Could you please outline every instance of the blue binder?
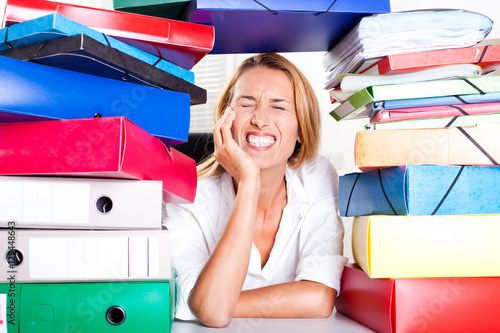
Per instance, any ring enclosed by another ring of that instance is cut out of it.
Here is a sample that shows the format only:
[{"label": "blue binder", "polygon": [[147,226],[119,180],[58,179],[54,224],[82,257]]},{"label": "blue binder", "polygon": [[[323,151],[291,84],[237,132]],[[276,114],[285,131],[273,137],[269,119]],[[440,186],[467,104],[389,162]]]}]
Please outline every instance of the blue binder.
[{"label": "blue binder", "polygon": [[80,34],[82,33],[98,41],[111,47],[159,68],[169,73],[179,77],[191,83],[194,83],[194,73],[160,58],[131,46],[125,43],[69,19],[59,14],[54,13],[31,20],[15,24],[9,27],[0,29],[0,51],[6,50],[13,47],[19,47],[58,38]]},{"label": "blue binder", "polygon": [[12,58],[44,64],[50,66],[123,81],[168,89],[189,94],[193,105],[205,103],[207,98],[206,90],[138,59],[95,40],[83,34],[73,35],[1,51],[0,54]]},{"label": "blue binder", "polygon": [[500,100],[500,92],[491,92],[491,93],[448,96],[437,97],[421,98],[409,99],[391,100],[374,102],[372,106],[374,111],[386,110],[415,107],[438,106],[447,105],[470,104],[476,103],[499,102]]},{"label": "blue binder", "polygon": [[352,173],[339,177],[339,210],[341,216],[384,215],[462,215],[485,214],[500,214],[500,167],[490,167],[439,165],[407,165],[357,173]]},{"label": "blue binder", "polygon": [[113,116],[124,116],[152,135],[156,136],[169,145],[174,145],[186,141],[188,137],[190,117],[190,100],[187,94],[90,75],[0,56],[0,121],[5,122],[33,120],[90,118],[98,116],[106,117]]},{"label": "blue binder", "polygon": [[186,11],[186,20],[195,23],[211,25],[215,27],[215,43],[211,54],[234,53],[326,51],[364,16],[373,14],[390,12],[390,2],[386,0],[340,0],[336,1],[328,0],[315,0],[311,1],[295,0],[267,0],[263,1],[243,0],[236,1],[218,0],[192,0]]}]

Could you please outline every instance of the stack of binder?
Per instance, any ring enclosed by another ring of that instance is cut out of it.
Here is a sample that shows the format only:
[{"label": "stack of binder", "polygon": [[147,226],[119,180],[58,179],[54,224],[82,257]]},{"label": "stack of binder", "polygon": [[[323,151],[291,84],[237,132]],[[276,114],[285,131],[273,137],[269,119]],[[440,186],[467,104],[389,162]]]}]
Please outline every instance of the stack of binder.
[{"label": "stack of binder", "polygon": [[[500,251],[497,240],[500,235],[500,206],[496,198],[500,195],[500,152],[497,146],[500,115],[500,99],[467,104],[468,97],[500,93],[499,76],[488,75],[500,64],[500,53],[497,45],[486,46],[439,50],[392,55],[378,61],[371,70],[386,73],[373,79],[380,80],[398,80],[400,73],[421,76],[421,71],[448,66],[474,65],[480,70],[475,76],[376,85],[363,87],[344,102],[353,104],[356,98],[367,93],[372,101],[392,101],[400,103],[399,113],[384,115],[378,110],[364,130],[357,133],[355,148],[355,163],[362,171],[340,176],[339,206],[341,216],[353,216],[352,244],[355,263],[346,266],[342,280],[342,289],[336,304],[338,311],[378,332],[485,332],[500,330],[500,322],[493,312],[500,304],[500,268],[495,263]],[[425,106],[413,104],[425,100],[441,100],[440,104]],[[369,74],[360,74],[358,78],[373,83]]]},{"label": "stack of binder", "polygon": [[[0,285],[0,331],[33,332],[95,332],[107,330],[169,332],[174,315],[175,275],[170,256],[170,232],[162,227],[162,202],[189,203],[194,201],[197,181],[195,161],[171,147],[188,138],[190,105],[206,102],[206,92],[194,84],[193,74],[187,67],[199,60],[204,51],[195,45],[172,45],[167,41],[150,42],[145,27],[136,26],[149,20],[144,16],[41,1],[8,0],[2,23],[0,49],[0,172],[0,264],[5,280]],[[175,26],[172,21],[152,18],[151,27],[161,23],[172,29],[171,36],[186,34],[191,23]],[[118,39],[66,17],[64,13],[87,20],[123,39]],[[164,59],[162,55],[171,51],[179,60],[183,53],[187,59],[177,63]],[[208,33],[196,37],[213,41],[213,29],[201,29]],[[147,53],[147,49],[155,49],[158,54]],[[88,13],[98,13],[90,19]]]}]

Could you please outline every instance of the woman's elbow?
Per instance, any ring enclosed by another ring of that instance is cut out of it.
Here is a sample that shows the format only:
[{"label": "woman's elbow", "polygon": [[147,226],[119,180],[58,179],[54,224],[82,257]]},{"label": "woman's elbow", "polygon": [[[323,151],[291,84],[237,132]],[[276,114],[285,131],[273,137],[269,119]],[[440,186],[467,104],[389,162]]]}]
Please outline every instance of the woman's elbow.
[{"label": "woman's elbow", "polygon": [[229,311],[225,311],[220,307],[204,304],[197,304],[192,302],[188,302],[189,307],[191,311],[195,316],[201,324],[209,327],[220,328],[228,326],[232,318],[232,313],[229,313]]},{"label": "woman's elbow", "polygon": [[316,293],[316,301],[312,303],[314,307],[312,310],[312,317],[317,318],[327,318],[332,314],[334,307],[335,302],[336,290],[331,288],[326,287]]},{"label": "woman's elbow", "polygon": [[219,313],[207,314],[209,313],[204,313],[202,314],[196,315],[200,323],[206,326],[214,328],[222,328],[228,326],[231,320],[231,316],[229,316]]}]

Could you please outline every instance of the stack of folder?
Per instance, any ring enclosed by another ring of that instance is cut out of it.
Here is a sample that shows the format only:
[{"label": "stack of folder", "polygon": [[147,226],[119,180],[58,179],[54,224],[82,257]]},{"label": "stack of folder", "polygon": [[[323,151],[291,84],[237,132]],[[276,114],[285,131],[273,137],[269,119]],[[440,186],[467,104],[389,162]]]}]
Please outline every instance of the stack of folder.
[{"label": "stack of folder", "polygon": [[[469,98],[500,93],[499,76],[488,75],[500,65],[500,48],[496,45],[396,54],[382,58],[371,69],[371,74],[358,74],[358,78],[372,83],[371,75],[381,73],[374,80],[393,80],[393,83],[362,87],[344,102],[354,104],[356,99],[364,106],[361,95],[382,103],[373,105],[372,118],[366,129],[357,133],[355,148],[355,163],[363,171],[340,176],[339,206],[341,216],[353,216],[352,242],[354,262],[345,268],[341,291],[336,304],[338,311],[378,332],[491,332],[500,330],[500,323],[494,311],[500,304],[500,268],[496,263],[500,250],[497,240],[500,236],[500,206],[497,199],[500,194],[500,151],[497,146],[500,117],[500,99],[468,103]],[[463,77],[396,83],[402,73],[421,78],[422,71],[466,64],[478,67],[476,75]],[[397,114],[384,109],[389,100],[400,104]],[[425,100],[442,100],[433,106],[414,105]]]},{"label": "stack of folder", "polygon": [[[195,161],[172,147],[188,138],[190,105],[206,102],[206,92],[195,85],[190,67],[209,51],[194,45],[170,43],[168,36],[190,35],[189,28],[198,29],[196,25],[184,22],[176,26],[174,21],[45,1],[8,0],[0,31],[0,176],[0,227],[1,269],[5,280],[0,285],[0,332],[95,332],[108,330],[169,332],[174,315],[175,275],[170,256],[170,232],[162,227],[162,202],[189,203],[194,201],[197,181]],[[213,29],[202,27],[197,38],[213,41]],[[165,32],[150,30],[144,25],[150,21],[150,28],[171,27],[164,41],[156,36]],[[162,56],[167,52],[173,55],[169,61]],[[85,19],[92,27],[76,21]],[[156,50],[157,54],[147,53],[148,48]],[[185,61],[174,62],[184,54]]]},{"label": "stack of folder", "polygon": [[342,3],[329,0],[315,0],[311,1],[295,0],[268,0],[264,1],[246,0],[231,1],[221,0],[113,0],[113,6],[115,10],[145,14],[163,17],[182,19],[188,22],[206,25],[215,28],[215,43],[211,53],[216,54],[273,52],[302,52],[321,51],[326,52],[330,46],[342,37],[350,27],[354,26],[359,19],[367,15],[390,12],[390,0],[359,0],[355,3],[347,1]]}]

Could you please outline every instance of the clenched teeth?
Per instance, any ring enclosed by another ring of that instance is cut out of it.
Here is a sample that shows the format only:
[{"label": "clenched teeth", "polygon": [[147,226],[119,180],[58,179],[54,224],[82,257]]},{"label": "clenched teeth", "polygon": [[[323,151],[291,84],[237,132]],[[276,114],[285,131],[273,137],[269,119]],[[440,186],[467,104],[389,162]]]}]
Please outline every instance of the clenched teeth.
[{"label": "clenched teeth", "polygon": [[261,147],[266,147],[271,145],[275,142],[275,138],[271,136],[260,136],[248,135],[247,138],[247,142],[251,144],[252,146]]}]

